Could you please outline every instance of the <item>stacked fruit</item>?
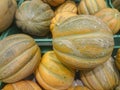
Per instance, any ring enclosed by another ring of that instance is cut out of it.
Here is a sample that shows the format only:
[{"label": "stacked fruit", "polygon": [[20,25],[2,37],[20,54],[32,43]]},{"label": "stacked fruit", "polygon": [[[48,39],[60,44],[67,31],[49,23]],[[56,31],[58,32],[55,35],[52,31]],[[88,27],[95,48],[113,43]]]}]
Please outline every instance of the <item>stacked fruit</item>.
[{"label": "stacked fruit", "polygon": [[[120,70],[120,49],[116,54],[115,61],[112,54],[114,47],[114,42],[113,35],[119,31],[120,27],[120,13],[117,9],[109,8],[104,0],[80,0],[79,4],[74,1],[70,0],[55,0],[57,1],[51,0],[25,0],[17,9],[17,4],[15,0],[1,0],[0,3],[2,7],[0,11],[3,11],[3,14],[0,14],[3,19],[1,22],[3,22],[0,27],[0,31],[2,32],[6,29],[13,23],[15,22],[18,28],[22,30],[22,33],[18,34],[14,34],[7,37],[0,41],[0,81],[6,84],[2,89],[3,90],[62,90],[111,90],[115,88],[119,90],[120,77],[118,70]],[[49,33],[47,32],[51,32],[52,38],[53,50],[45,52],[42,56],[41,49],[38,45],[34,40],[33,36],[44,37]],[[32,79],[28,79],[29,75],[33,77]],[[5,9],[6,11],[7,14],[5,14]],[[4,8],[2,5],[4,3]],[[8,19],[5,21],[3,20]]]}]

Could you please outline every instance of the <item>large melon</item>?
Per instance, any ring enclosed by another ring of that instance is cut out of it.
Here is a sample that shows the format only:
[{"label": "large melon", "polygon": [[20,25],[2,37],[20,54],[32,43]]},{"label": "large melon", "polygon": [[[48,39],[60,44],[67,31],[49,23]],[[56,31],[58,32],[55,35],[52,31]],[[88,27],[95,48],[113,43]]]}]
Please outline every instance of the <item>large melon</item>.
[{"label": "large melon", "polygon": [[7,83],[10,83],[18,81],[25,78],[26,77],[33,73],[41,59],[41,56],[40,49],[36,43],[35,43],[34,39],[27,35],[21,34],[17,34],[9,36],[4,39],[0,41],[0,81]]},{"label": "large melon", "polygon": [[118,84],[120,79],[119,74],[115,66],[115,63],[112,57],[110,58],[109,59],[109,60],[103,64],[101,64],[101,65],[97,67],[92,70],[81,71],[81,79],[85,85],[86,86],[90,88],[90,90],[113,90]]},{"label": "large melon", "polygon": [[37,67],[36,74],[36,79],[40,85],[41,86],[46,90],[65,90],[69,87],[70,87],[74,79],[74,76],[75,74],[73,70],[63,65],[56,56],[54,52],[55,51],[49,51],[45,53],[42,58],[38,68]]},{"label": "large melon", "polygon": [[18,27],[22,29],[22,31],[28,34],[38,36],[44,36],[49,32],[50,26],[50,22],[53,17],[54,17],[54,13],[50,6],[48,4],[44,3],[40,0],[32,0],[30,1],[26,1],[22,3],[16,12],[16,23]]},{"label": "large melon", "polygon": [[52,30],[53,40],[53,48],[54,50],[56,55],[61,62],[68,66],[72,67],[76,69],[84,69],[93,68],[103,63],[108,60],[109,56],[110,57],[113,50],[114,44],[113,36],[111,31],[107,25],[98,18],[93,16],[87,15],[79,15],[77,16],[71,17],[68,19],[67,19],[61,23],[60,23],[54,27],[54,30]]}]

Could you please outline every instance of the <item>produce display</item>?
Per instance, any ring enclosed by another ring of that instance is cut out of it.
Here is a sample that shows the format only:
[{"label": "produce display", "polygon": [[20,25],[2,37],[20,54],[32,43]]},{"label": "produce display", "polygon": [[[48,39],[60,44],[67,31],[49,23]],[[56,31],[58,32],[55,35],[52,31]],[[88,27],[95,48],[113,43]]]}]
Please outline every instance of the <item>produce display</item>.
[{"label": "produce display", "polygon": [[119,0],[0,0],[0,54],[0,90],[119,90],[120,88],[120,38],[120,19],[119,4]]}]

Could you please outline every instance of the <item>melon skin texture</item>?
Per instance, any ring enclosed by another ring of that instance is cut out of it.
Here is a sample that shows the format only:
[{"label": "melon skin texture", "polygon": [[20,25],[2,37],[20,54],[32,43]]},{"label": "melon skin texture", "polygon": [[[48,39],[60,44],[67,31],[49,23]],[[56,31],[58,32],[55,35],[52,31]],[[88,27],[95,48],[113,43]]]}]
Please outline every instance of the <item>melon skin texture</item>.
[{"label": "melon skin texture", "polygon": [[15,14],[17,7],[17,5],[16,0],[0,0],[0,33],[6,30],[12,23],[14,19]]},{"label": "melon skin texture", "polygon": [[87,86],[87,87],[91,89],[89,90],[113,90],[119,83],[120,78],[118,70],[116,69],[114,60],[111,56],[111,58],[108,59],[110,60],[108,60],[103,64],[100,65],[92,70],[81,71],[80,75],[81,79],[85,86]]},{"label": "melon skin texture", "polygon": [[113,50],[114,44],[113,35],[111,31],[107,25],[102,21],[98,18],[94,16],[86,15],[79,15],[77,16],[71,17],[58,25],[56,25],[52,32],[53,38],[53,48],[58,59],[65,65],[75,69],[88,69],[93,68],[103,63],[108,60],[109,56],[110,57]]},{"label": "melon skin texture", "polygon": [[120,13],[117,9],[111,8],[106,8],[99,11],[99,12],[95,14],[95,16],[100,18],[102,20],[107,24],[113,33],[114,34],[115,34],[119,31],[120,27]]},{"label": "melon skin texture", "polygon": [[1,50],[0,55],[0,81],[3,82],[8,83],[12,83],[18,81],[27,77],[28,76],[33,73],[41,59],[41,51],[40,49],[34,40],[34,39],[27,35],[23,34],[13,34],[15,35],[11,35],[7,37],[0,41],[0,52]]},{"label": "melon skin texture", "polygon": [[118,49],[116,56],[116,58],[115,63],[119,71],[120,71],[120,49]]},{"label": "melon skin texture", "polygon": [[70,12],[76,14],[77,14],[77,6],[75,2],[71,0],[67,0],[67,1],[59,6],[55,11],[55,15],[59,13],[66,12]]},{"label": "melon skin texture", "polygon": [[107,4],[106,4],[105,0],[81,0],[78,6],[78,14],[83,14],[92,15],[105,8],[107,8]]},{"label": "melon skin texture", "polygon": [[77,14],[70,12],[60,12],[62,13],[57,13],[53,19],[51,20],[50,29],[51,33],[53,29],[54,31],[54,28],[57,24],[58,26],[60,22],[61,23],[67,19],[74,16],[77,16]]},{"label": "melon skin texture", "polygon": [[54,12],[48,4],[44,3],[40,0],[30,0],[32,1],[27,1],[23,2],[17,10],[16,13],[15,18],[16,16],[16,23],[18,27],[22,29],[23,32],[31,35],[38,36],[43,36],[47,35],[48,31],[49,33],[51,19],[54,17]]},{"label": "melon skin texture", "polygon": [[21,80],[23,81],[14,82],[16,83],[7,84],[4,86],[2,90],[43,90],[39,87],[41,86],[38,86],[38,84],[32,81],[28,80]]},{"label": "melon skin texture", "polygon": [[60,62],[59,59],[58,60],[54,52],[55,51],[49,51],[47,52],[43,55],[43,56],[39,65],[36,71],[35,76],[37,81],[40,85],[41,86],[46,90],[65,90],[72,85],[72,83],[74,80],[75,72],[74,70],[67,67]]},{"label": "melon skin texture", "polygon": [[[116,86],[115,90],[120,90],[120,83],[119,81],[119,85],[117,86]],[[120,78],[119,80],[120,81]]]}]

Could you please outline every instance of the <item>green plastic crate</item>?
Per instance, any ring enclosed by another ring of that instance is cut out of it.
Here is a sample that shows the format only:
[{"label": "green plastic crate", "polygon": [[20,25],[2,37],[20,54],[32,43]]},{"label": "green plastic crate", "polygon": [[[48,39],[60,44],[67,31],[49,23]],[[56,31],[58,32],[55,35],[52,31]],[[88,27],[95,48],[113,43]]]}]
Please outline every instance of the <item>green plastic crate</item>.
[{"label": "green plastic crate", "polygon": [[108,3],[109,7],[114,8],[114,6],[112,4],[112,0],[108,0]]}]

